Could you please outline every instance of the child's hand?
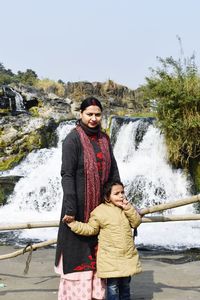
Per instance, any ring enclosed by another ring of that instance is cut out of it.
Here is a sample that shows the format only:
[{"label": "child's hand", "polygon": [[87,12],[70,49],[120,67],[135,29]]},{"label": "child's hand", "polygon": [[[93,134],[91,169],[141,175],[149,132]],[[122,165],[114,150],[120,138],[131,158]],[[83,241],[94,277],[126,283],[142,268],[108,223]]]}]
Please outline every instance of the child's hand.
[{"label": "child's hand", "polygon": [[74,216],[65,215],[62,220],[63,223],[67,223],[67,224],[72,222],[76,219],[75,218]]},{"label": "child's hand", "polygon": [[121,207],[125,210],[127,210],[131,208],[131,205],[127,199],[124,199],[122,203],[122,206]]}]

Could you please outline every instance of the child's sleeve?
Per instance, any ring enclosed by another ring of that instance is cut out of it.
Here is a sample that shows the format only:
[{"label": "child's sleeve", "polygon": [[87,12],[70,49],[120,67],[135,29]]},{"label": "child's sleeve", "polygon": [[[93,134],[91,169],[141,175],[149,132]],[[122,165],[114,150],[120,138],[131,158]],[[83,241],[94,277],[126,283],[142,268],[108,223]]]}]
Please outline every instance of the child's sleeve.
[{"label": "child's sleeve", "polygon": [[87,223],[85,223],[77,221],[72,222],[68,224],[67,224],[71,229],[73,232],[80,235],[89,236],[98,234],[99,232],[100,227],[99,222],[96,217],[95,215],[91,214],[91,216]]},{"label": "child's sleeve", "polygon": [[124,210],[124,212],[129,221],[132,228],[136,228],[141,224],[142,220],[142,218],[136,209],[132,204],[131,206],[128,210]]}]

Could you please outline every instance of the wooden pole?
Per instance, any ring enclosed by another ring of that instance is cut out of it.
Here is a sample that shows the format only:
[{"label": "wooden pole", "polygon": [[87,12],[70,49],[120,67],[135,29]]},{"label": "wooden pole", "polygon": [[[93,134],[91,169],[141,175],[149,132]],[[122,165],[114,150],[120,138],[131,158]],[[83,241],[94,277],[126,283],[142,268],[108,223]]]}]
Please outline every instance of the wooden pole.
[{"label": "wooden pole", "polygon": [[36,249],[51,245],[58,243],[56,239],[51,239],[53,240],[50,240],[43,242],[31,245],[22,249],[20,249],[14,252],[8,254],[0,255],[0,260],[12,258],[20,255],[30,251],[36,250]]},{"label": "wooden pole", "polygon": [[[142,220],[143,223],[155,222],[159,222],[178,221],[185,221],[200,220],[200,214],[191,214],[189,215],[175,215],[163,216],[159,216],[143,217]],[[19,229],[30,229],[34,228],[53,227],[58,227],[59,222],[57,221],[47,221],[49,222],[45,222],[33,223],[35,222],[29,223],[23,223],[11,225],[6,225],[0,226],[0,231],[14,230]]]},{"label": "wooden pole", "polygon": [[37,228],[54,227],[58,227],[59,223],[59,221],[40,221],[42,222],[38,222],[22,223],[16,224],[0,225],[0,231],[9,230],[27,229]]},{"label": "wooden pole", "polygon": [[[142,219],[142,223],[158,222],[179,221],[183,221],[200,220],[200,214],[192,214],[190,215],[181,215],[159,216],[143,217]],[[27,252],[28,252],[47,246],[52,245],[57,243],[57,239],[54,239],[43,242],[42,242],[35,244],[29,246],[8,254],[0,255],[0,260],[16,257]],[[27,228],[37,228],[42,227],[43,223],[46,223],[44,224],[45,226],[43,227],[53,227],[57,226],[58,222],[54,221],[55,222],[41,222],[36,224],[32,223],[26,224],[17,224],[21,226],[20,228],[24,229],[26,225],[30,226]],[[4,227],[4,230],[7,230],[6,227]],[[14,225],[10,227],[17,227]]]},{"label": "wooden pole", "polygon": [[166,216],[168,215],[163,216],[159,216],[143,217],[142,219],[142,223],[162,222],[177,221],[189,221],[200,220],[200,214],[193,214],[189,215],[172,215]]},{"label": "wooden pole", "polygon": [[[194,203],[200,201],[200,194],[191,197],[162,204],[156,205],[149,207],[141,209],[140,212],[143,216],[147,214],[161,211],[169,209],[186,205]],[[36,222],[24,223],[14,224],[0,225],[0,231],[10,230],[25,229],[39,228],[48,227],[58,227],[59,223],[60,222],[55,220],[53,221],[46,221]],[[195,216],[190,220],[197,220],[199,216],[194,214],[193,216]],[[153,219],[154,219],[156,223],[158,219],[151,218],[153,223]],[[182,220],[184,220],[184,216],[182,216]],[[174,221],[179,221],[176,219],[174,219]],[[188,220],[192,217],[188,217],[190,218],[186,220]],[[176,218],[176,216],[173,217]],[[164,221],[159,221],[162,222]]]},{"label": "wooden pole", "polygon": [[[147,214],[161,211],[173,208],[190,204],[200,201],[200,194],[185,199],[173,201],[171,202],[153,206],[151,207],[141,209],[140,212],[143,215]],[[200,220],[200,214],[192,214],[194,215],[189,215],[159,216],[143,217],[142,220],[143,223],[154,222],[178,221]],[[24,223],[20,224],[10,225],[6,225],[0,226],[0,231],[5,230],[26,229],[46,227],[56,227],[59,225],[59,221],[48,221],[46,222]],[[56,239],[47,241],[31,245],[24,248],[8,254],[0,255],[0,260],[12,258],[33,250],[57,243]]]},{"label": "wooden pole", "polygon": [[188,198],[183,199],[169,202],[167,203],[156,205],[149,207],[141,209],[140,212],[143,215],[147,214],[161,211],[165,210],[182,206],[194,203],[200,201],[200,194],[194,196],[192,196]]}]

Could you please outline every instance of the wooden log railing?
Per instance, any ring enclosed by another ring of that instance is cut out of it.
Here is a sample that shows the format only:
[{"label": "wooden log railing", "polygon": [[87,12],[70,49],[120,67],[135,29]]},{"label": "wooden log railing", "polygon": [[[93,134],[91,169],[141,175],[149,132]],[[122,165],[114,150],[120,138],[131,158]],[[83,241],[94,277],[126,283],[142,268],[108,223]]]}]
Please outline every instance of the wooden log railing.
[{"label": "wooden log railing", "polygon": [[162,222],[179,221],[191,221],[200,220],[200,214],[190,214],[186,215],[178,215],[160,216],[155,216],[143,217],[142,219],[142,223]]},{"label": "wooden log railing", "polygon": [[157,212],[169,209],[178,207],[195,203],[199,201],[200,201],[200,194],[193,196],[184,199],[172,201],[170,202],[157,205],[152,206],[150,207],[144,208],[140,210],[141,214],[145,215],[151,213]]},{"label": "wooden log railing", "polygon": [[0,226],[0,231],[16,230],[25,229],[41,228],[52,227],[58,227],[59,223],[59,221],[42,221],[38,222],[22,223],[13,224],[1,225]]},{"label": "wooden log railing", "polygon": [[27,252],[33,251],[40,248],[55,244],[57,243],[57,240],[55,239],[51,239],[53,240],[50,240],[34,244],[30,245],[26,247],[13,252],[8,254],[0,255],[0,260],[12,258],[18,256]]},{"label": "wooden log railing", "polygon": [[[200,220],[200,214],[189,214],[185,215],[177,215],[159,216],[155,216],[143,217],[142,219],[142,223],[162,222],[179,221],[191,221]],[[58,227],[59,223],[59,221],[46,221],[42,222],[37,222],[25,223],[21,223],[9,225],[0,225],[0,231],[18,230],[23,229],[45,228],[52,227]]]},{"label": "wooden log railing", "polygon": [[[141,209],[140,212],[143,216],[144,215],[178,207],[198,202],[200,201],[200,194],[191,197],[162,204],[156,205],[149,207]],[[7,225],[0,225],[0,231],[10,230],[27,229],[37,228],[54,227],[58,227],[60,221],[45,221],[43,222],[35,222]],[[177,215],[161,216],[157,216],[143,217],[142,220],[143,223],[156,222],[180,221],[200,220],[200,214],[191,214],[189,215]],[[11,258],[25,253],[31,251],[35,250],[39,248],[51,245],[56,244],[56,239],[51,240],[27,246],[27,247],[5,255],[0,255],[0,260]]]}]

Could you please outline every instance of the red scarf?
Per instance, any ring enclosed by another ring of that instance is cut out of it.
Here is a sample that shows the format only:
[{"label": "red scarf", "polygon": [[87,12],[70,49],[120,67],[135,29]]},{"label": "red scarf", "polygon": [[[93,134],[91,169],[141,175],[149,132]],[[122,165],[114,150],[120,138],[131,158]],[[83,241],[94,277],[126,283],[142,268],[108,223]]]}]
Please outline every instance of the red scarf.
[{"label": "red scarf", "polygon": [[84,163],[85,185],[85,202],[84,217],[84,221],[87,222],[89,218],[91,211],[101,203],[101,189],[107,180],[110,172],[111,161],[108,138],[105,133],[99,132],[97,140],[103,156],[102,165],[102,175],[100,178],[98,170],[96,157],[94,149],[91,143],[89,138],[83,129],[79,125],[76,128],[80,137],[80,140],[83,147],[84,156]]}]

